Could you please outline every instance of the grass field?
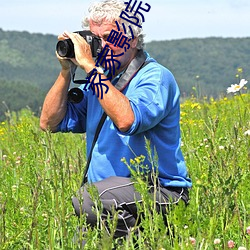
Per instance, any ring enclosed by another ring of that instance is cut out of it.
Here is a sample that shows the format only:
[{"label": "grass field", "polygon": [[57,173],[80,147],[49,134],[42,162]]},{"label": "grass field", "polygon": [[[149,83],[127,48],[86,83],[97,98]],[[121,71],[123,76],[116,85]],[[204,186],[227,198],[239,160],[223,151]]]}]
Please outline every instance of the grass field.
[{"label": "grass field", "polygon": [[[145,194],[144,202],[140,209],[145,215],[141,225],[145,229],[136,236],[132,233],[116,249],[155,249],[159,250],[168,249],[250,249],[250,105],[250,94],[235,94],[219,100],[207,99],[198,100],[192,97],[181,104],[181,123],[183,144],[182,148],[193,183],[193,187],[190,192],[191,201],[188,207],[177,206],[172,209],[167,216],[172,225],[165,227],[160,216],[152,209],[154,205],[147,196],[146,187],[142,184],[139,191]],[[6,120],[0,124],[0,249],[80,249],[79,245],[73,240],[77,227],[86,224],[83,217],[79,222],[74,214],[71,202],[71,198],[79,188],[85,163],[85,140],[83,135],[67,134],[56,134],[44,133],[39,130],[38,120],[29,109],[17,113],[6,113]],[[90,229],[87,233],[87,244],[85,249],[111,249],[116,245],[111,236],[104,231],[100,222],[100,229]],[[141,163],[139,158],[131,162],[131,164]],[[115,227],[115,223],[109,222],[111,230]]]}]

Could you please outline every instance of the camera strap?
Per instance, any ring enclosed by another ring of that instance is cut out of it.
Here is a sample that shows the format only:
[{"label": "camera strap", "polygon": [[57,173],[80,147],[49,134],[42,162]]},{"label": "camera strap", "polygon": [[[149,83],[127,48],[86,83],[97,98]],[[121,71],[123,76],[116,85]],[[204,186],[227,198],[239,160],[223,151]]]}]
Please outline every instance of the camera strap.
[{"label": "camera strap", "polygon": [[[140,69],[141,69],[147,65],[150,61],[146,61],[146,56],[143,50],[139,50],[136,57],[133,59],[125,71],[119,79],[115,86],[120,92],[122,92],[134,77]],[[90,163],[92,157],[92,153],[96,142],[100,133],[102,127],[106,119],[107,115],[105,112],[104,112],[98,124],[94,137],[89,155],[87,161],[85,169],[81,186],[83,186],[87,181],[87,175]]]}]

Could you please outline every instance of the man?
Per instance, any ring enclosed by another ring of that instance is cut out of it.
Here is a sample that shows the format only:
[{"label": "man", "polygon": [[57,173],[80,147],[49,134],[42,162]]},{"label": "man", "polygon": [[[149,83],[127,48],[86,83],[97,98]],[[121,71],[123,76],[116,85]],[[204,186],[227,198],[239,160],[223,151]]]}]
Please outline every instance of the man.
[{"label": "man", "polygon": [[[127,162],[139,155],[145,155],[144,165],[158,173],[157,198],[157,208],[165,212],[165,207],[172,202],[176,203],[181,200],[188,204],[188,190],[191,186],[191,181],[187,176],[187,171],[180,147],[181,147],[179,117],[180,119],[179,89],[173,76],[166,68],[159,64],[143,50],[143,37],[141,28],[120,17],[122,12],[126,11],[126,5],[118,0],[107,0],[92,5],[84,22],[85,27],[102,40],[102,47],[108,49],[106,61],[115,57],[114,65],[102,64],[110,71],[115,70],[114,74],[107,76],[102,72],[98,72],[94,78],[90,73],[100,71],[92,57],[90,47],[83,37],[76,33],[65,32],[59,39],[71,39],[74,45],[75,55],[74,59],[62,58],[57,55],[62,68],[58,78],[45,98],[40,121],[40,125],[43,130],[49,129],[53,132],[66,132],[87,133],[87,154],[91,158],[87,174],[87,180],[97,188],[103,209],[101,217],[104,221],[108,214],[112,217],[114,209],[119,211],[117,227],[115,237],[125,236],[134,227],[137,219],[136,203],[141,201],[140,195],[135,189],[129,168],[120,160],[124,157]],[[68,91],[71,79],[71,70],[75,64],[90,76],[89,80],[94,84],[84,92],[83,100],[79,103],[68,102]],[[92,209],[94,204],[84,184],[79,192],[83,199],[82,205],[78,198],[73,198],[73,204],[77,215],[85,214],[87,218],[87,223],[94,226],[97,221],[96,215]],[[110,42],[110,32],[119,32],[126,27],[127,44],[126,51],[120,46],[116,46]],[[92,152],[91,147],[99,121],[104,111],[107,115]],[[152,151],[157,153],[157,166],[152,166],[146,148],[146,140],[149,141]],[[98,81],[104,80],[108,90],[102,97],[98,95]],[[149,192],[155,192],[151,188]]]}]

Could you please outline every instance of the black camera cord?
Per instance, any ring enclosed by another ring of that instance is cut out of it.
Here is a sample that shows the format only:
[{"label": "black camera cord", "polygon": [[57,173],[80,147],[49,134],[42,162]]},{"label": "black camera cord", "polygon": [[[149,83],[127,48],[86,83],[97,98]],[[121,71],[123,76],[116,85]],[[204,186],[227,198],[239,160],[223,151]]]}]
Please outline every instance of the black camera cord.
[{"label": "black camera cord", "polygon": [[[124,73],[120,78],[116,84],[115,87],[120,91],[124,90],[125,88],[130,82],[139,70],[147,65],[150,61],[146,61],[146,56],[143,51],[144,50],[140,50],[137,55],[132,61]],[[98,124],[95,134],[92,144],[85,168],[83,178],[81,185],[82,187],[87,181],[87,175],[90,163],[92,156],[92,154],[94,147],[107,116],[108,115],[104,112]]]}]

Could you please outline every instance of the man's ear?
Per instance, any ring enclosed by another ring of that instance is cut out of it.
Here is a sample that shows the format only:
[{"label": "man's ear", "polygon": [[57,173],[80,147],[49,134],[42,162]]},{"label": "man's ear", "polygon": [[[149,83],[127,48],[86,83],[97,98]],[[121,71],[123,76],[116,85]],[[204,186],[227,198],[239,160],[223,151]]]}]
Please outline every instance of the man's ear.
[{"label": "man's ear", "polygon": [[132,48],[136,48],[138,43],[138,37],[135,37],[132,41],[131,46]]}]

